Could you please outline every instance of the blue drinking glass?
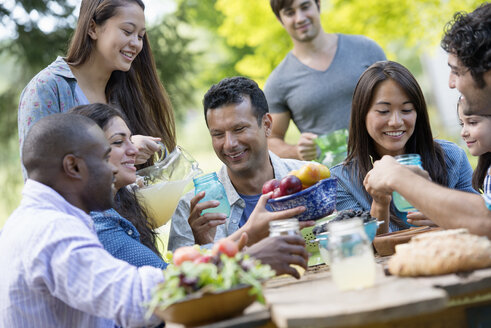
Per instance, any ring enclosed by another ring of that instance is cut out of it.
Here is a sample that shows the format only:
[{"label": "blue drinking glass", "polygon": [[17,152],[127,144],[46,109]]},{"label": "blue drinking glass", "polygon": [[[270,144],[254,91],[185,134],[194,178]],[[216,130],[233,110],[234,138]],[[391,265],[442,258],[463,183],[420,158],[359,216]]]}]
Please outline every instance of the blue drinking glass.
[{"label": "blue drinking glass", "polygon": [[[402,212],[408,212],[419,211],[411,205],[406,199],[397,192],[393,192],[392,196],[394,204],[397,209]],[[423,169],[420,154],[405,154],[401,155],[395,156],[395,158],[400,164],[405,165],[414,165],[419,167]]]},{"label": "blue drinking glass", "polygon": [[200,202],[215,200],[220,202],[219,206],[213,208],[209,208],[202,211],[202,214],[209,213],[224,213],[228,217],[230,214],[230,207],[225,190],[221,182],[219,181],[216,172],[210,173],[193,179],[194,184],[195,188],[195,195],[202,191],[205,191],[205,196]]}]

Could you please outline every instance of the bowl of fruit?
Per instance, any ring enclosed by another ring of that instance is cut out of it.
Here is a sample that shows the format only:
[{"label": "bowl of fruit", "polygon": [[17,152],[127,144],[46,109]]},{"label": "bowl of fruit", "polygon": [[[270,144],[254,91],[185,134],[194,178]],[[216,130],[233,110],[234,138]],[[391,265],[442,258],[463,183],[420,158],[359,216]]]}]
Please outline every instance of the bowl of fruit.
[{"label": "bowl of fruit", "polygon": [[337,180],[334,178],[330,178],[330,173],[328,168],[321,164],[312,162],[306,164],[296,171],[291,172],[281,180],[271,180],[265,183],[263,187],[263,193],[265,193],[273,191],[272,197],[267,201],[273,211],[280,211],[304,205],[307,209],[296,218],[300,221],[315,220],[321,219],[335,211],[337,188]]}]

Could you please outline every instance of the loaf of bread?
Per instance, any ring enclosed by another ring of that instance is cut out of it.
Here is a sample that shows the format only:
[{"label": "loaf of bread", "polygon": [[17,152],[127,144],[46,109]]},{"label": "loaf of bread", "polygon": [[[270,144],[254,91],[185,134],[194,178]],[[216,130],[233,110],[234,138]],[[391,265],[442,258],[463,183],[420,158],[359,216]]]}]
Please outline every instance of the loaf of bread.
[{"label": "loaf of bread", "polygon": [[453,229],[426,233],[413,237],[409,243],[396,246],[396,254],[388,261],[388,269],[391,274],[401,276],[427,276],[453,273],[461,271],[468,271],[487,267],[491,266],[491,243],[488,238],[470,234],[466,229]]}]

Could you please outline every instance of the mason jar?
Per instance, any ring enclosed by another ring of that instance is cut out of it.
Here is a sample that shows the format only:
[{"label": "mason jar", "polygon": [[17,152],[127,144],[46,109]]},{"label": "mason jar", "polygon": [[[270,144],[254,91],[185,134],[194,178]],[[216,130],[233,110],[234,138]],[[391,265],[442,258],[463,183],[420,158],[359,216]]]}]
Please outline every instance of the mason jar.
[{"label": "mason jar", "polygon": [[269,222],[269,236],[271,237],[285,235],[300,235],[299,223],[298,219],[294,218],[289,219],[277,220]]},{"label": "mason jar", "polygon": [[216,200],[220,203],[217,207],[209,208],[202,211],[202,214],[209,213],[223,213],[228,217],[230,214],[230,205],[223,185],[218,179],[217,173],[213,172],[193,179],[194,184],[195,188],[195,195],[202,191],[205,191],[205,196],[200,202]]},{"label": "mason jar", "polygon": [[[277,220],[269,222],[269,236],[272,237],[288,235],[301,235],[298,218],[291,218],[289,219]],[[304,275],[305,269],[298,265],[292,264],[290,266],[297,270],[300,275]]]},{"label": "mason jar", "polygon": [[[419,211],[411,205],[406,199],[397,192],[393,192],[392,196],[394,205],[399,211],[404,212],[408,212]],[[396,161],[403,165],[414,165],[419,167],[423,169],[420,154],[405,154],[401,155],[395,156]]]},{"label": "mason jar", "polygon": [[375,281],[376,267],[375,261],[371,244],[366,234],[362,218],[352,218],[347,220],[331,222],[328,226],[329,236],[328,249],[330,264],[330,268],[333,280],[337,287],[341,290],[361,289],[373,286]]}]

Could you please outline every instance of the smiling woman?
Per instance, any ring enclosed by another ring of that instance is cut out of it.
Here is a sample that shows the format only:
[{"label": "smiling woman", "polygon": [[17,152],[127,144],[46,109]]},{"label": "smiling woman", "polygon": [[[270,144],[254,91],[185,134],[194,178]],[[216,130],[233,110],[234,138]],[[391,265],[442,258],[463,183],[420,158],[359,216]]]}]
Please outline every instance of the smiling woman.
[{"label": "smiling woman", "polygon": [[144,164],[159,147],[157,143],[161,139],[168,149],[174,149],[176,144],[173,110],[168,96],[157,75],[155,64],[147,36],[143,2],[139,0],[82,0],[78,22],[65,58],[59,57],[50,65],[34,77],[22,93],[19,105],[19,138],[22,146],[24,137],[32,124],[44,116],[59,112],[64,112],[75,106],[98,102],[112,105],[120,109],[128,119],[130,131],[134,134],[133,140],[138,150],[135,164]]},{"label": "smiling woman", "polygon": [[373,166],[373,162],[385,155],[393,156],[412,153],[419,154],[424,167],[433,181],[448,187],[475,193],[471,185],[472,170],[464,151],[451,142],[433,139],[424,96],[414,76],[402,65],[390,61],[376,62],[366,70],[360,78],[354,92],[351,113],[348,144],[348,155],[345,161],[331,169],[332,175],[338,178],[337,210],[348,209],[371,210],[371,215],[385,222],[378,231],[380,233],[408,228],[406,213],[397,211],[394,207],[390,196],[374,194],[370,194],[363,188],[363,181],[367,173]]},{"label": "smiling woman", "polygon": [[103,131],[111,146],[109,161],[118,170],[115,176],[114,186],[117,191],[114,199],[113,208],[102,212],[90,212],[98,237],[105,249],[115,257],[136,266],[150,265],[156,267],[162,268],[166,267],[156,246],[157,235],[153,230],[156,226],[153,220],[140,204],[134,192],[124,187],[136,181],[135,165],[134,167],[137,150],[131,141],[131,133],[125,121],[124,115],[116,109],[104,104],[98,103],[94,104],[78,106],[69,111],[72,113],[88,117],[95,121]]}]

